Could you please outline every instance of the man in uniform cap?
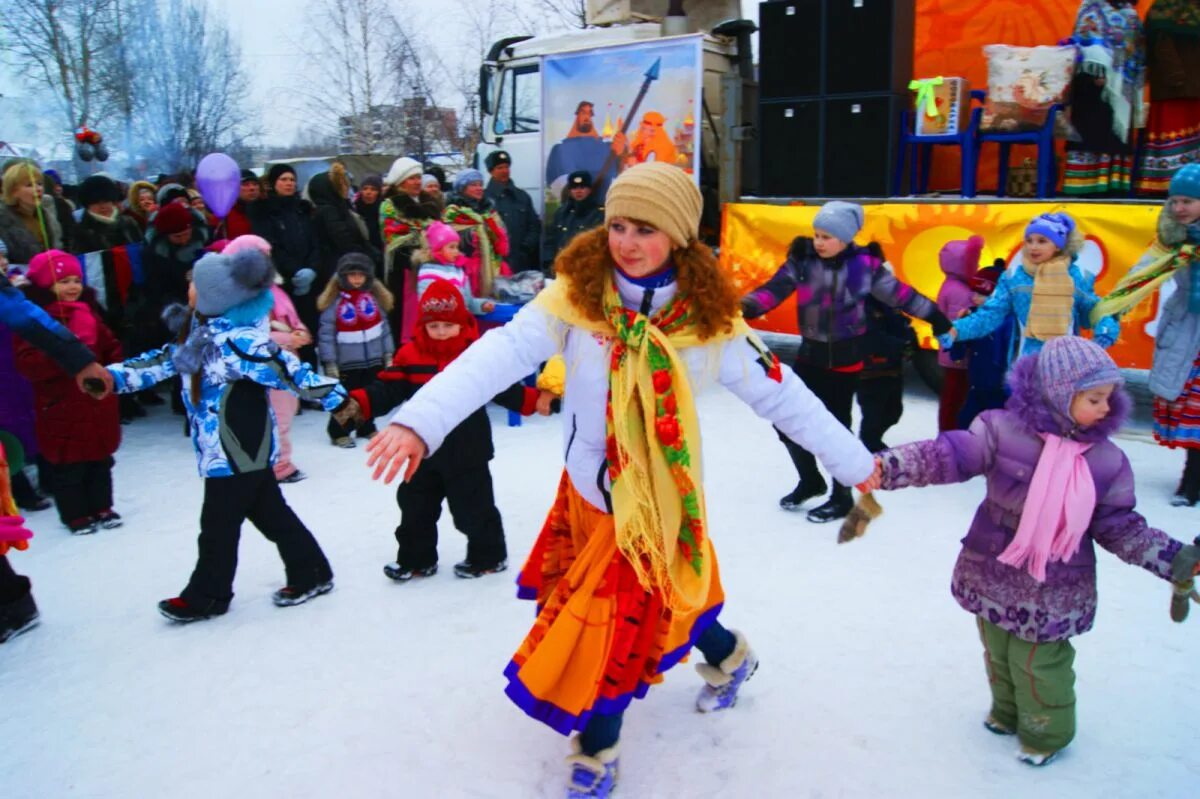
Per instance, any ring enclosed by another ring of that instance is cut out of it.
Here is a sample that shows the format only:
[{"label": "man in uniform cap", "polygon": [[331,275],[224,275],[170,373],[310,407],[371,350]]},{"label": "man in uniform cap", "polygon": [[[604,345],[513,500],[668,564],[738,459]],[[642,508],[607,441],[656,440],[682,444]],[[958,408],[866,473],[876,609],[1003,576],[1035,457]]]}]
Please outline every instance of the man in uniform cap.
[{"label": "man in uniform cap", "polygon": [[568,174],[563,200],[546,231],[543,249],[543,271],[550,275],[554,258],[578,233],[603,224],[604,210],[593,193],[593,179],[589,172],[581,170]]},{"label": "man in uniform cap", "polygon": [[541,223],[528,193],[516,186],[511,179],[511,156],[505,150],[497,150],[488,154],[484,163],[491,176],[484,193],[494,204],[504,223],[510,239],[509,267],[513,273],[540,268]]}]

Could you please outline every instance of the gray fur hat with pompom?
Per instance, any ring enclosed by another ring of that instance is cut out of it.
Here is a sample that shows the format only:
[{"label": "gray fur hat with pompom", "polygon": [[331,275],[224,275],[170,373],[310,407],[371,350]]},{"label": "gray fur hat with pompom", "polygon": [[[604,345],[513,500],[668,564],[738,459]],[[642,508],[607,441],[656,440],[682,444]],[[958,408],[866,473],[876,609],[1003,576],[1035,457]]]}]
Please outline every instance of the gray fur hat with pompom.
[{"label": "gray fur hat with pompom", "polygon": [[222,315],[230,309],[257,296],[272,287],[275,276],[275,270],[270,257],[255,249],[246,249],[229,256],[216,253],[208,253],[196,263],[192,273],[196,291],[196,310],[201,314],[209,317]]}]

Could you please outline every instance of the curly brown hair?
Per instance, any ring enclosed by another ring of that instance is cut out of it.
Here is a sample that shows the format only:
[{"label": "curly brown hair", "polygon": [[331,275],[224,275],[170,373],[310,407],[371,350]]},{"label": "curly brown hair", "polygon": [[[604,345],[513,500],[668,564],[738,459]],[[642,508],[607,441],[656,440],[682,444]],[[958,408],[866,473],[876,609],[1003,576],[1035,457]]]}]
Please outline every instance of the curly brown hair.
[{"label": "curly brown hair", "polygon": [[[740,297],[728,276],[720,267],[710,248],[694,239],[686,248],[673,248],[671,258],[676,268],[679,290],[693,302],[692,313],[700,339],[707,339],[732,329],[732,323],[740,307]],[[604,320],[603,296],[605,287],[615,266],[609,250],[607,227],[601,226],[576,235],[556,258],[554,264],[555,274],[567,281],[568,298],[587,318],[599,321]],[[630,220],[634,225],[646,225],[640,220]]]}]

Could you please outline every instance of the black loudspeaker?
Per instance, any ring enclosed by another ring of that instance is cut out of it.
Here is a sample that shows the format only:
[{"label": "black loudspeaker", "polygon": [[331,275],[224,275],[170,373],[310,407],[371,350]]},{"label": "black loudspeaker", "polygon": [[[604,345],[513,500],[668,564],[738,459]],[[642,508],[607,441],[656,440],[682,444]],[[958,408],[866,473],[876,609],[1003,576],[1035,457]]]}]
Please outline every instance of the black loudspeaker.
[{"label": "black loudspeaker", "polygon": [[901,110],[899,103],[905,101],[899,94],[883,94],[830,98],[824,101],[824,142],[822,195],[838,197],[887,197],[895,150],[898,119]]},{"label": "black loudspeaker", "polygon": [[820,189],[821,159],[821,101],[814,99],[794,101],[761,102],[759,128],[762,159],[761,164],[760,192],[767,196],[801,196],[818,194]]},{"label": "black loudspeaker", "polygon": [[760,4],[760,62],[759,66],[760,96],[765,99],[821,95],[822,35],[822,16],[825,0],[791,0],[787,2],[764,2]]},{"label": "black loudspeaker", "polygon": [[914,0],[825,0],[824,94],[907,92],[912,72],[914,36]]}]

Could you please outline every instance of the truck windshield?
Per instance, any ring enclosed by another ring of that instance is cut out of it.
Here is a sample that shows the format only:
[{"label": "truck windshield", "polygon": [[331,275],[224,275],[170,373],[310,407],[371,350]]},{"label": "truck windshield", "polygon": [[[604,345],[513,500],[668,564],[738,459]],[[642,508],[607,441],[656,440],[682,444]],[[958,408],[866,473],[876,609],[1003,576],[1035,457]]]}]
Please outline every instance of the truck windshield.
[{"label": "truck windshield", "polygon": [[541,92],[539,67],[535,64],[506,69],[502,72],[494,124],[494,133],[499,135],[519,133],[530,133],[539,131],[539,112],[541,100]]}]

